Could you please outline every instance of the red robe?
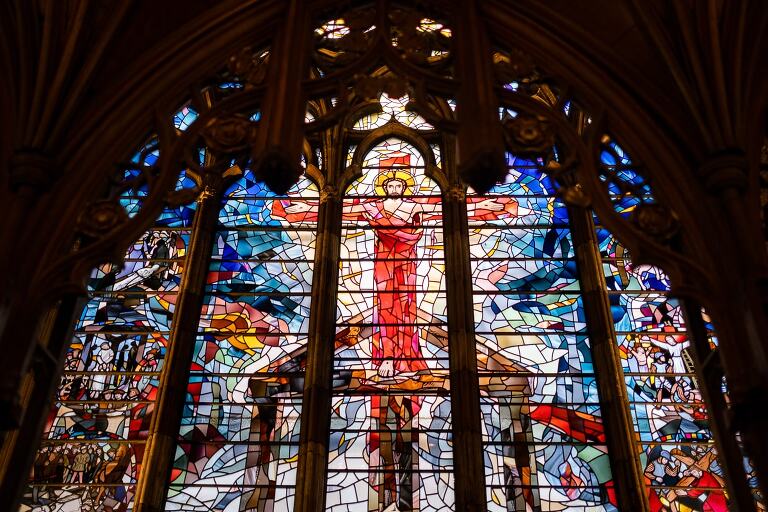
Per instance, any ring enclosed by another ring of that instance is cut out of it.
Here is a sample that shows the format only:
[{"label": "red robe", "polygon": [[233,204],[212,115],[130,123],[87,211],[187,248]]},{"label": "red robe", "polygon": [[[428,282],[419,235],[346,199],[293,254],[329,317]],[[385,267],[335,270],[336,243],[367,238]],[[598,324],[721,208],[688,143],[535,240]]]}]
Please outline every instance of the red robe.
[{"label": "red robe", "polygon": [[[374,335],[372,355],[374,365],[379,366],[383,360],[393,359],[396,372],[412,372],[428,368],[421,353],[418,332],[415,325],[417,318],[416,285],[416,247],[422,236],[422,229],[405,227],[406,222],[384,211],[383,202],[378,201],[376,205],[378,210],[376,217],[368,221],[376,230],[374,276],[376,287],[374,314],[374,323],[383,324]],[[415,224],[419,223],[418,213],[413,220]]]},{"label": "red robe", "polygon": [[[374,278],[376,285],[373,321],[380,326],[373,336],[372,363],[378,367],[384,360],[392,359],[396,373],[421,371],[427,368],[420,346],[418,332],[415,324],[418,318],[416,298],[417,275],[416,270],[418,258],[416,247],[423,234],[420,228],[406,227],[411,224],[417,225],[423,220],[418,212],[410,221],[405,221],[385,211],[383,199],[352,199],[352,205],[365,203],[375,205],[376,214],[372,219],[369,214],[344,212],[345,220],[368,221],[375,231],[374,266]],[[499,197],[494,199],[504,207],[502,211],[494,212],[475,207],[470,217],[475,220],[490,220],[517,215],[517,201],[512,198]],[[292,222],[317,220],[317,210],[295,214],[287,214],[284,208],[290,204],[290,200],[274,201],[273,215]],[[439,197],[404,199],[427,205],[441,202]],[[431,219],[441,219],[440,213],[428,213],[424,216]],[[479,203],[484,198],[470,198],[470,203]],[[382,165],[392,163],[382,161]]]}]

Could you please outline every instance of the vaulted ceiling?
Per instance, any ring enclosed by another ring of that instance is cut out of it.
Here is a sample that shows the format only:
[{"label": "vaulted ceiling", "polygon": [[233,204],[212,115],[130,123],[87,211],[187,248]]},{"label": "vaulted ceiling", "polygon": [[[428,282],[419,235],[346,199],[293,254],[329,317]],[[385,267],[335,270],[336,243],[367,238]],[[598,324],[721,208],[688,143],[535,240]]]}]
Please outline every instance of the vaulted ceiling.
[{"label": "vaulted ceiling", "polygon": [[[764,0],[477,0],[490,37],[497,44],[522,50],[560,83],[568,85],[593,116],[644,165],[656,196],[676,209],[687,234],[683,247],[673,247],[713,278],[696,290],[699,298],[714,295],[723,308],[712,313],[722,321],[722,340],[737,340],[726,365],[735,373],[741,364],[754,366],[755,375],[734,386],[733,398],[768,396],[768,261],[761,229],[758,180],[760,152],[765,140],[768,98],[768,14]],[[41,313],[30,306],[29,287],[72,249],[77,220],[90,202],[101,199],[116,162],[127,157],[155,127],[155,118],[169,115],[187,99],[195,86],[220,69],[240,47],[268,45],[285,22],[287,0],[124,0],[5,0],[0,6],[0,202],[5,209],[0,235],[0,351],[34,342],[34,335],[19,319],[10,330],[5,325],[21,313],[35,320]],[[318,20],[358,1],[305,0]],[[13,403],[19,378],[0,378],[0,405]],[[449,12],[460,3],[449,0],[421,0]],[[758,439],[766,424],[755,423],[753,434]],[[763,450],[763,469],[768,472],[768,450]],[[643,249],[629,244],[635,256]],[[680,295],[693,292],[678,288]]]},{"label": "vaulted ceiling", "polygon": [[[284,22],[285,0],[226,0],[214,3],[201,0],[181,0],[118,2],[106,0],[15,0],[0,5],[0,71],[5,78],[1,81],[0,160],[3,198],[19,207],[19,217],[10,216],[2,235],[8,237],[27,222],[38,223],[53,210],[68,218],[76,218],[82,205],[96,199],[116,161],[126,156],[153,127],[153,117],[168,113],[188,98],[191,88],[222,67],[230,55],[245,45],[268,45]],[[581,1],[484,0],[478,3],[492,40],[501,45],[518,48],[532,56],[539,66],[572,91],[636,157],[644,159],[657,193],[671,202],[693,203],[684,197],[701,195],[724,180],[746,191],[744,214],[756,226],[759,222],[758,179],[759,155],[763,140],[768,83],[766,68],[768,11],[761,0],[682,0],[671,2],[659,0]],[[357,2],[306,1],[318,20],[327,12],[337,12]],[[709,167],[723,167],[724,158],[744,170],[713,174]],[[693,215],[705,219],[715,205],[703,201]],[[58,250],[72,242],[68,232],[46,250]],[[450,0],[424,1],[448,12],[455,6]],[[45,209],[33,206],[45,194]],[[755,243],[752,251],[762,251],[762,243]]]}]

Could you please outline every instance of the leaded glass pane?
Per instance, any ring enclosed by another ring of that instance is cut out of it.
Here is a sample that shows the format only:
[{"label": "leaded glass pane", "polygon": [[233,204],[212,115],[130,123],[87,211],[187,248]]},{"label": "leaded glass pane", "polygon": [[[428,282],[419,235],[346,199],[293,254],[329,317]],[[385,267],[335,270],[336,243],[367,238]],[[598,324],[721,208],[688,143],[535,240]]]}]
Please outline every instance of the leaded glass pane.
[{"label": "leaded glass pane", "polygon": [[343,218],[329,459],[326,506],[330,510],[453,510],[453,494],[451,430],[451,407],[448,382],[448,351],[444,255],[440,190],[424,173],[424,159],[411,144],[392,138],[378,143],[364,158],[363,175],[350,186],[343,201]]},{"label": "leaded glass pane", "polygon": [[669,278],[658,268],[633,263],[627,250],[612,235],[598,228],[598,236],[613,317],[634,425],[637,434],[642,468],[645,476],[651,509],[727,510],[724,475],[717,458],[706,405],[703,400],[693,365],[690,344],[680,302],[669,296]]},{"label": "leaded glass pane", "polygon": [[[64,370],[33,466],[30,484],[23,496],[20,511],[41,510],[49,511],[125,509],[131,507],[166,356],[179,288],[183,275],[195,204],[164,209],[149,230],[127,248],[122,265],[107,263],[94,268],[87,282],[88,300],[78,319],[65,357]],[[135,215],[146,198],[146,188],[125,192],[119,200],[129,215]],[[159,154],[151,140],[132,160],[137,165],[151,165]],[[173,117],[177,129],[184,130],[198,114],[187,106]],[[176,185],[177,190],[195,185],[183,171]],[[126,178],[138,173],[138,169],[127,169]]]},{"label": "leaded glass pane", "polygon": [[467,202],[478,369],[480,378],[482,425],[488,508],[493,511],[542,510],[617,510],[583,306],[566,208],[555,196],[553,185],[535,162],[508,156],[509,176],[484,196],[469,195]]},{"label": "leaded glass pane", "polygon": [[279,196],[260,183],[246,170],[245,174],[227,190],[214,239],[203,308],[201,313],[174,465],[166,505],[166,510],[199,511],[252,510],[265,511],[292,510],[298,455],[298,445],[315,244],[318,201],[318,189],[305,177],[284,196]]}]

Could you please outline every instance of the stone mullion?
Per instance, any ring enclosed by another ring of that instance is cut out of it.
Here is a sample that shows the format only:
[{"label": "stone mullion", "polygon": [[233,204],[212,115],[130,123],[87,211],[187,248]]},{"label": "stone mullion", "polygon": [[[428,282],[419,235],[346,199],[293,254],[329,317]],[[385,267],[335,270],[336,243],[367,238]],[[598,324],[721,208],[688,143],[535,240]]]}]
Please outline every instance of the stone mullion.
[{"label": "stone mullion", "polygon": [[325,502],[330,426],[331,388],[335,332],[337,286],[340,248],[342,200],[334,187],[327,186],[322,189],[318,217],[315,264],[311,292],[311,307],[303,401],[302,405],[300,439],[294,508],[298,512],[319,512],[325,510]]},{"label": "stone mullion", "polygon": [[645,491],[644,477],[640,467],[638,446],[635,441],[636,436],[629,406],[629,401],[614,328],[595,228],[590,212],[584,208],[568,207],[573,245],[575,249],[582,298],[600,401],[601,414],[619,510],[649,511],[648,497]]},{"label": "stone mullion", "polygon": [[450,377],[452,409],[453,453],[455,484],[456,510],[475,511],[486,511],[485,475],[481,431],[480,397],[474,329],[471,271],[468,255],[469,249],[467,235],[466,203],[462,194],[452,194],[448,192],[443,203],[444,233],[447,287]]},{"label": "stone mullion", "polygon": [[724,374],[717,349],[712,349],[709,344],[706,328],[702,319],[700,307],[689,300],[682,300],[694,366],[699,382],[698,387],[706,404],[709,427],[713,434],[719,461],[724,471],[729,500],[729,511],[747,511],[755,509],[755,500],[749,487],[744,470],[744,463],[730,416],[730,412],[722,392],[722,381]]},{"label": "stone mullion", "polygon": [[761,244],[755,243],[759,235],[745,209],[745,191],[749,187],[747,163],[739,152],[717,151],[698,169],[703,182],[711,196],[716,196],[723,220],[731,231],[717,235],[729,245],[719,248],[718,271],[713,273],[709,311],[718,326],[719,354],[729,389],[729,420],[731,434],[739,433],[746,453],[750,458],[756,473],[759,487],[764,498],[768,497],[768,371],[768,306],[765,285],[758,285],[763,279],[755,269],[762,269],[764,260]]},{"label": "stone mullion", "polygon": [[19,428],[6,433],[0,456],[0,511],[16,511],[24,488],[29,482],[29,471],[22,471],[18,468],[28,468],[33,465],[46,421],[60,383],[66,352],[71,342],[75,324],[74,320],[76,312],[82,309],[84,298],[68,295],[60,301],[49,317],[42,320],[46,332],[38,336],[31,368],[32,372],[27,374],[21,387],[25,412]]},{"label": "stone mullion", "polygon": [[207,183],[197,202],[197,207],[186,257],[184,273],[179,289],[168,350],[163,363],[163,369],[142,462],[134,503],[134,512],[158,512],[163,510],[176,449],[186,396],[190,369],[198,330],[201,311],[204,303],[206,278],[209,271],[213,241],[217,226],[224,183],[221,177],[210,174],[205,176]]},{"label": "stone mullion", "polygon": [[469,253],[466,200],[463,186],[455,185],[443,194],[443,212],[448,318],[448,333],[454,469],[455,485],[455,510],[470,511],[486,511],[485,472],[481,428],[480,393],[477,366],[476,344],[474,332],[472,281]]}]

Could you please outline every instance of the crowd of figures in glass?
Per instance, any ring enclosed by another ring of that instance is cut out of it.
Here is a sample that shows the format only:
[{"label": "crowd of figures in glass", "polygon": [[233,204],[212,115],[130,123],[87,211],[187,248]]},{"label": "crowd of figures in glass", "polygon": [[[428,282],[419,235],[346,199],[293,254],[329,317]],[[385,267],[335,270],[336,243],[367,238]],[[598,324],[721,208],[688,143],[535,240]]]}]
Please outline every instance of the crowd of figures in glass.
[{"label": "crowd of figures in glass", "polygon": [[[56,401],[46,423],[43,440],[36,456],[29,486],[22,500],[21,511],[127,511],[133,497],[168,343],[194,210],[192,205],[175,208],[166,208],[149,231],[128,248],[122,266],[108,263],[94,269],[88,282],[88,300],[76,325],[74,335],[67,351],[63,376],[57,392]],[[120,200],[129,215],[138,210],[146,196],[146,188],[141,188],[122,195]],[[132,159],[135,165],[153,165],[158,156],[155,142],[151,142]],[[175,116],[176,127],[183,129],[192,111],[184,109]],[[193,187],[192,181],[182,173],[176,189]],[[138,167],[127,171],[127,175],[138,173]]]},{"label": "crowd of figures in glass", "polygon": [[483,440],[489,510],[615,510],[615,500],[583,308],[580,295],[566,208],[555,196],[554,184],[541,171],[541,162],[508,156],[509,173],[505,183],[497,185],[485,196],[468,195],[468,209],[493,197],[503,207],[483,216],[469,217],[469,229],[478,365],[480,379]]},{"label": "crowd of figures in glass", "polygon": [[228,189],[220,212],[207,282],[205,303],[200,319],[174,466],[165,509],[185,511],[292,510],[297,462],[300,420],[318,203],[318,189],[305,177],[285,195],[278,196],[256,180],[247,168],[243,176]]},{"label": "crowd of figures in glass", "polygon": [[[380,14],[367,4],[316,28],[302,164],[307,173],[284,195],[267,187],[248,159],[218,159],[229,171],[222,197],[208,263],[202,311],[197,322],[186,393],[171,474],[150,476],[167,481],[166,511],[274,512],[294,509],[316,239],[321,203],[342,206],[337,225],[328,225],[330,239],[337,228],[340,236],[334,337],[314,341],[334,346],[329,424],[326,509],[351,512],[444,511],[455,510],[452,420],[464,411],[452,410],[449,360],[448,293],[446,282],[443,197],[464,199],[455,168],[454,134],[457,102],[448,98],[455,70],[450,29],[440,21],[400,6]],[[507,178],[482,196],[470,190],[450,229],[468,222],[460,244],[469,248],[474,325],[487,505],[490,511],[614,511],[618,510],[568,213],[549,172],[554,162],[529,156],[552,151],[547,160],[560,159],[546,130],[536,124],[540,150],[507,155]],[[67,353],[64,373],[22,505],[21,511],[126,511],[131,508],[179,296],[195,206],[165,208],[153,227],[128,248],[123,265],[105,264],[94,270],[88,285],[89,296]],[[727,511],[723,474],[716,456],[705,407],[688,352],[689,343],[679,303],[668,296],[669,280],[657,269],[632,263],[626,250],[596,220],[597,236],[651,511]],[[495,51],[494,60],[501,100],[520,93],[562,113],[574,124],[592,122],[549,86],[539,86],[526,60]],[[650,190],[620,147],[605,136],[600,172],[618,212],[626,216],[641,203],[653,201]],[[260,90],[271,54],[244,48],[231,61],[226,81],[203,95],[208,99]],[[225,119],[206,118],[209,139],[217,121],[225,139],[250,141],[261,113],[234,113]],[[159,159],[156,139],[138,152],[128,178]],[[535,122],[529,115],[504,106],[499,112],[506,131]],[[121,197],[128,215],[137,213],[148,192],[138,187]],[[186,107],[174,116],[179,134],[198,118],[195,110]],[[441,100],[423,83],[432,79],[447,91]],[[200,149],[201,165],[216,160],[216,149]],[[196,186],[183,172],[176,188]]]},{"label": "crowd of figures in glass", "polygon": [[[668,295],[670,284],[668,277],[657,267],[633,264],[627,250],[609,233],[598,224],[598,239],[627,389],[634,426],[639,437],[641,461],[652,511],[728,511],[724,476],[715,451],[713,436],[708,424],[708,415],[696,377],[681,303]],[[645,200],[652,200],[648,186],[643,184],[631,161],[621,147],[608,138],[604,138],[605,145],[601,156],[603,165],[625,182],[641,184]],[[609,187],[619,214],[627,214],[638,204],[639,198],[624,194],[617,188]]]},{"label": "crowd of figures in glass", "polygon": [[722,470],[717,461],[712,434],[708,425],[708,416],[694,371],[680,302],[667,296],[669,281],[658,268],[632,264],[625,250],[611,237],[604,234],[601,248],[606,259],[604,263],[609,289],[613,314],[622,361],[625,373],[632,415],[642,448],[641,461],[648,486],[651,510],[690,510],[727,511]]}]

